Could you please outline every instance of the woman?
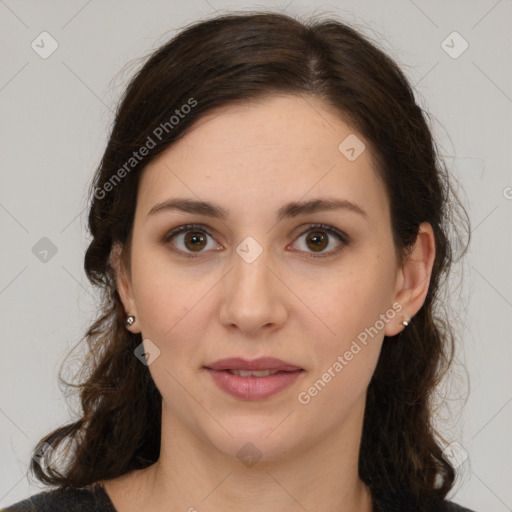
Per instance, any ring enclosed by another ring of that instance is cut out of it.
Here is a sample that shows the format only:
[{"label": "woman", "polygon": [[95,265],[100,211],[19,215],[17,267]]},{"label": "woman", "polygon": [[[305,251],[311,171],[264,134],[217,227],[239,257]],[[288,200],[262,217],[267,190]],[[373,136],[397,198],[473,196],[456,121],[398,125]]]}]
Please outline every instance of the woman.
[{"label": "woman", "polygon": [[[301,22],[283,14],[257,13],[222,16],[192,25],[154,53],[130,83],[118,109],[110,139],[92,186],[89,222],[92,240],[85,256],[86,274],[104,293],[103,311],[85,335],[91,349],[90,374],[81,385],[82,418],[45,436],[36,449],[30,469],[40,481],[58,488],[11,506],[6,510],[131,510],[426,511],[466,510],[446,500],[456,476],[432,423],[432,392],[452,360],[453,335],[441,312],[438,296],[440,281],[448,274],[453,257],[447,234],[457,206],[422,110],[416,105],[412,89],[396,64],[355,30],[335,20]],[[69,458],[57,462],[59,448]]]}]

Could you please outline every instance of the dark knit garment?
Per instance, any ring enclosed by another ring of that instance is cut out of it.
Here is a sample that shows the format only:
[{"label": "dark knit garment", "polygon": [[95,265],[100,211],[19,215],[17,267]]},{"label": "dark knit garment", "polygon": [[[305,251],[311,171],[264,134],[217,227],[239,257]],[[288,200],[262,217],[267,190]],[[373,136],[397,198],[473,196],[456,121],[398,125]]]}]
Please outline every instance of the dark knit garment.
[{"label": "dark knit garment", "polygon": [[117,512],[113,504],[108,495],[100,485],[95,485],[82,488],[59,489],[41,492],[1,510],[0,512]]},{"label": "dark knit garment", "polygon": [[[84,488],[62,489],[47,491],[36,494],[31,497],[0,510],[0,512],[117,512],[113,504],[108,495],[100,485],[95,485]],[[431,512],[473,512],[468,509],[461,507],[455,503],[445,501],[438,507],[431,509]],[[380,508],[374,512],[387,512]],[[406,512],[415,512],[413,508],[409,508]]]}]

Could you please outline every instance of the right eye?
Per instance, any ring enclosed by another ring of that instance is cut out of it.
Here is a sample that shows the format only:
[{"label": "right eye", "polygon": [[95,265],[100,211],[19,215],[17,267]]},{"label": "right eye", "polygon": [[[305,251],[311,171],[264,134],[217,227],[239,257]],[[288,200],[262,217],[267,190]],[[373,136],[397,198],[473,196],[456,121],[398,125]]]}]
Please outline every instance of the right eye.
[{"label": "right eye", "polygon": [[[208,237],[213,237],[203,226],[195,224],[188,224],[173,229],[164,236],[163,243],[167,244],[171,243],[171,250],[185,257],[197,257],[208,248]],[[181,244],[181,248],[176,248],[176,244]]]}]

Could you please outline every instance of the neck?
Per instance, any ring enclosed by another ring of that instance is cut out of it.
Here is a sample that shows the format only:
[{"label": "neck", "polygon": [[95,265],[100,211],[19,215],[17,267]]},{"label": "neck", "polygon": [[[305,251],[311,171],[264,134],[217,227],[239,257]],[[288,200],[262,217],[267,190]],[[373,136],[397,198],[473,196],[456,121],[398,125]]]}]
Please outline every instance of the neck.
[{"label": "neck", "polygon": [[[144,471],[143,482],[140,493],[142,509],[161,511],[173,509],[193,512],[197,510],[258,512],[263,510],[270,512],[287,512],[321,510],[345,512],[372,512],[370,492],[358,476],[358,458],[362,421],[364,409],[354,411],[354,416],[360,420],[361,428],[355,429],[351,426],[329,434],[311,447],[269,460],[261,451],[261,459],[256,462],[244,458],[245,463],[236,457],[230,457],[216,449],[211,442],[196,435],[190,427],[182,424],[164,405],[162,411],[162,440],[159,460]],[[247,453],[256,455],[256,448],[246,447]]]}]

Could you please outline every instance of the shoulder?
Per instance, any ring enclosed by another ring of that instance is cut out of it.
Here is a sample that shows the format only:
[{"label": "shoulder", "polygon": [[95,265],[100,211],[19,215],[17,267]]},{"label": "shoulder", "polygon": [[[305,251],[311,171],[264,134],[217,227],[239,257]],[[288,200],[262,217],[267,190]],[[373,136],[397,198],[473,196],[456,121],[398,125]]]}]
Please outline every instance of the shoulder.
[{"label": "shoulder", "polygon": [[445,502],[445,507],[443,508],[443,512],[475,512],[471,510],[463,507],[455,503],[446,501],[448,502]]},{"label": "shoulder", "polygon": [[115,509],[100,487],[95,486],[91,487],[59,489],[41,492],[0,510],[0,512],[115,512]]},{"label": "shoulder", "polygon": [[454,502],[446,500],[441,501],[437,500],[428,502],[424,501],[419,504],[408,500],[399,503],[395,502],[391,502],[385,503],[381,501],[375,501],[374,506],[375,512],[453,512],[477,512],[475,511],[464,507]]}]

